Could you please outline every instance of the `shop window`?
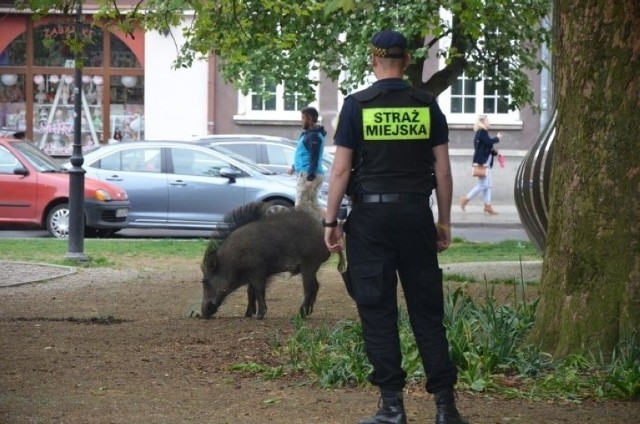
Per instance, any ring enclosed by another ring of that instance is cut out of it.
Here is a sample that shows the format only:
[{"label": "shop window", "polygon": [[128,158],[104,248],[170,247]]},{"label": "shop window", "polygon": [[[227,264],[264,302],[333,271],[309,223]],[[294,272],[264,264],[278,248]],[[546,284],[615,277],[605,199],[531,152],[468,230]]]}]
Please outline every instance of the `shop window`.
[{"label": "shop window", "polygon": [[110,34],[110,49],[111,53],[110,64],[111,67],[126,68],[141,68],[141,65],[132,51],[119,37],[113,34]]},{"label": "shop window", "polygon": [[[23,131],[40,149],[53,156],[68,156],[72,154],[74,139],[75,90],[80,94],[81,124],[81,141],[83,150],[88,151],[109,140],[138,140],[144,138],[144,81],[142,63],[143,41],[137,37],[135,43],[131,39],[121,38],[90,23],[83,23],[80,30],[85,46],[82,56],[83,69],[81,86],[76,88],[75,75],[75,54],[68,45],[68,41],[76,36],[76,23],[62,18],[58,22],[55,16],[48,17],[32,26],[27,23],[32,17],[15,15],[0,25],[0,129],[8,131]],[[104,46],[108,40],[111,54],[107,55]]]},{"label": "shop window", "polygon": [[[66,156],[71,155],[74,141],[75,87],[75,80],[72,74],[38,74],[33,77],[34,92],[33,107],[34,123],[33,127],[34,139],[40,149],[49,155],[58,156]],[[83,75],[82,79],[81,102],[81,134],[83,150],[87,151],[96,148],[102,138],[103,127],[102,115],[103,77],[99,75],[93,76]]]},{"label": "shop window", "polygon": [[25,87],[25,78],[23,74],[8,73],[0,74],[0,129],[10,131],[26,131],[26,116]]},{"label": "shop window", "polygon": [[26,52],[26,36],[22,34],[12,41],[0,54],[0,66],[25,66],[26,64],[27,53]]},{"label": "shop window", "polygon": [[[39,26],[34,29],[34,64],[37,66],[48,66],[73,67],[75,56],[66,42],[67,38],[75,36],[75,24],[65,23],[58,24],[50,24]],[[85,49],[83,53],[83,67],[102,67],[103,35],[103,31],[95,27],[88,25],[82,25],[82,35],[85,42]]]},{"label": "shop window", "polygon": [[132,141],[144,139],[144,78],[141,76],[134,76],[125,75],[121,76],[112,76],[110,81],[111,93],[110,118],[110,125],[111,133],[110,138],[119,141]]}]

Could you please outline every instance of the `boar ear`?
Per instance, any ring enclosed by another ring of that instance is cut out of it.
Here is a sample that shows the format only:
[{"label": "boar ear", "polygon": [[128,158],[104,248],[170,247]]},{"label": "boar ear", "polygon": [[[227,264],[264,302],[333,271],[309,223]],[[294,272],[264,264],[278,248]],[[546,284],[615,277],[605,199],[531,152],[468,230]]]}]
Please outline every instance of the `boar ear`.
[{"label": "boar ear", "polygon": [[212,271],[216,268],[217,264],[217,253],[215,250],[210,252],[207,258],[207,270]]},{"label": "boar ear", "polygon": [[214,270],[217,266],[217,255],[214,251],[210,257],[210,259],[209,266],[210,270]]},{"label": "boar ear", "polygon": [[211,274],[217,265],[217,256],[215,251],[209,253],[204,259],[201,264],[201,271],[205,278]]}]

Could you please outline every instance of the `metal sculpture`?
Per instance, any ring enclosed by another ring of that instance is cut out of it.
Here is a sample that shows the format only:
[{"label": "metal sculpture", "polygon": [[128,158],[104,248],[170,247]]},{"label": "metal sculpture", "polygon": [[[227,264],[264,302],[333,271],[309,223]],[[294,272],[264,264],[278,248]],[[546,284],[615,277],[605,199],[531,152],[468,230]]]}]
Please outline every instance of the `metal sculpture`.
[{"label": "metal sculpture", "polygon": [[529,238],[540,253],[544,253],[547,235],[549,207],[549,190],[553,149],[553,143],[556,133],[556,126],[557,112],[554,111],[551,118],[535,143],[525,156],[516,173],[514,192],[515,203],[520,219]]}]

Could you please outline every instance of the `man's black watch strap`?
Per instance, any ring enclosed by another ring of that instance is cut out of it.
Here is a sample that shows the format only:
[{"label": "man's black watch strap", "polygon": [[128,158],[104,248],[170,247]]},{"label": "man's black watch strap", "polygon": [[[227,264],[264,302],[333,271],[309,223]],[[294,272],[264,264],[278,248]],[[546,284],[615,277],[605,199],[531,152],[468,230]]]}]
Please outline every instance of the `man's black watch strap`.
[{"label": "man's black watch strap", "polygon": [[326,228],[327,227],[337,227],[338,223],[337,219],[331,222],[326,222],[324,218],[322,218],[322,226]]}]

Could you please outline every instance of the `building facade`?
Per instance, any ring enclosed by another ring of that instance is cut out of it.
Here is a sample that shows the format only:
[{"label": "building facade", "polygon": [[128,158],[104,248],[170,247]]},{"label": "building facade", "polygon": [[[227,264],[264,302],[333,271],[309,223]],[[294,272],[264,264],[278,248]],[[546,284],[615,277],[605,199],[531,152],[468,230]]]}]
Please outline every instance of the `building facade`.
[{"label": "building facade", "polygon": [[[299,109],[307,104],[297,104],[296,99],[286,98],[280,87],[273,87],[273,95],[269,100],[259,99],[250,93],[245,96],[232,86],[224,83],[217,69],[216,57],[197,62],[189,69],[174,69],[172,65],[177,53],[181,31],[173,31],[173,37],[155,32],[147,33],[136,31],[133,37],[91,25],[91,12],[87,11],[82,28],[83,37],[91,40],[83,55],[83,71],[81,92],[82,112],[82,142],[86,149],[115,140],[142,140],[187,139],[194,135],[232,133],[263,134],[297,138],[300,131]],[[10,7],[0,9],[0,129],[22,131],[43,150],[53,156],[69,156],[73,141],[74,55],[63,41],[75,32],[73,18],[53,15],[34,22],[31,15],[18,13]],[[500,107],[500,93],[485,92],[483,81],[471,81],[463,76],[437,98],[449,121],[452,152],[467,156],[472,147],[473,123],[478,113],[488,114],[493,124],[492,130],[504,132],[501,148],[523,153],[534,143],[544,122],[544,118],[527,108],[513,112]],[[320,111],[322,122],[329,134],[327,141],[331,143],[343,97],[336,82],[321,78],[314,104]],[[532,72],[531,79],[537,102],[541,103],[545,77]],[[442,65],[434,56],[425,63],[424,78],[437,71]]]}]

